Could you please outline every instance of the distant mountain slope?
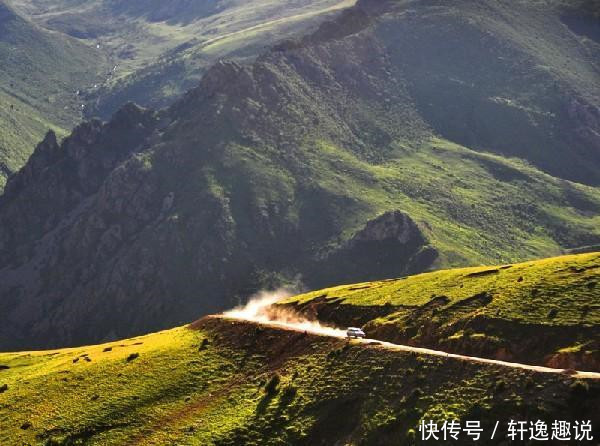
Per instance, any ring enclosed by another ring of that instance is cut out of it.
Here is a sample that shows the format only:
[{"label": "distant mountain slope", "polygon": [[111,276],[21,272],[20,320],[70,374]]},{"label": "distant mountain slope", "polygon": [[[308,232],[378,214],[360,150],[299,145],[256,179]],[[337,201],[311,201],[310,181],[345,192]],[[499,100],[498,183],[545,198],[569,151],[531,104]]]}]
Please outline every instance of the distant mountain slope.
[{"label": "distant mountain slope", "polygon": [[[483,430],[481,444],[506,444],[509,420],[546,423],[551,436],[553,420],[590,421],[594,438],[600,435],[598,410],[600,385],[597,379],[576,380],[567,375],[542,373],[399,351],[332,338],[219,319],[206,319],[189,326],[108,344],[55,351],[0,354],[0,440],[3,444],[62,445],[83,443],[94,445],[283,445],[412,445],[420,440],[419,422],[456,420],[464,427],[466,421],[479,421]],[[473,441],[463,429],[459,434],[463,445]],[[490,440],[497,422],[494,440]]]},{"label": "distant mountain slope", "polygon": [[323,322],[332,323],[338,326],[363,326],[368,337],[416,346],[425,347],[475,356],[590,371],[600,371],[600,253],[564,256],[511,265],[444,270],[399,279],[340,286],[293,297],[278,304]]},{"label": "distant mountain slope", "polygon": [[15,5],[37,23],[48,28],[100,45],[100,50],[113,62],[98,88],[86,87],[87,115],[107,118],[129,100],[145,106],[161,107],[171,103],[188,89],[196,85],[204,72],[211,64],[224,57],[248,58],[258,55],[264,47],[319,23],[330,14],[354,4],[356,0],[296,0],[274,1],[270,0],[158,1],[153,0],[135,1],[94,0],[85,2],[58,0],[44,1],[14,0]]},{"label": "distant mountain slope", "polygon": [[446,2],[415,3],[412,9],[407,7],[402,18],[395,22],[396,26],[381,27],[379,31],[395,64],[401,67],[420,115],[440,134],[451,140],[473,148],[526,159],[555,176],[590,184],[600,185],[600,65],[600,46],[576,35],[561,22],[560,9],[552,2],[484,2],[456,1],[450,5]]},{"label": "distant mountain slope", "polygon": [[41,29],[16,14],[4,1],[0,1],[0,96],[0,193],[8,173],[18,170],[25,162],[35,147],[49,128],[64,133],[72,128],[82,115],[82,99],[77,97],[76,91],[93,82],[102,67],[103,57],[92,48],[74,39]]},{"label": "distant mountain slope", "polygon": [[86,116],[108,117],[129,100],[164,107],[197,83],[206,68],[221,56],[252,57],[277,40],[304,30],[340,9],[353,4],[354,0],[315,0],[279,2],[265,1],[173,2],[57,1],[10,1],[19,14],[4,0],[0,5],[0,105],[0,194],[8,175],[21,167],[49,128],[63,136]]}]

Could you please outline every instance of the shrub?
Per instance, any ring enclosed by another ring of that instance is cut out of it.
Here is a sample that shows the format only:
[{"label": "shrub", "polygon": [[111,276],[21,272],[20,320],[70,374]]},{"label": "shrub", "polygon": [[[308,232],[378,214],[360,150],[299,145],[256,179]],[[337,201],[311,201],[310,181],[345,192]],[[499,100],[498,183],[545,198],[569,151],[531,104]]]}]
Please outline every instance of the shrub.
[{"label": "shrub", "polygon": [[277,373],[272,376],[268,382],[265,387],[265,392],[269,395],[273,395],[277,393],[279,384],[280,384],[281,379],[280,377]]},{"label": "shrub", "polygon": [[506,382],[502,380],[497,380],[495,384],[495,391],[496,393],[500,393],[504,391],[506,387]]},{"label": "shrub", "polygon": [[589,386],[587,382],[580,380],[576,380],[570,385],[570,389],[573,395],[576,396],[584,396],[589,390]]},{"label": "shrub", "polygon": [[207,338],[204,338],[201,343],[198,350],[201,351],[206,349],[209,344],[209,342]]},{"label": "shrub", "polygon": [[423,391],[418,387],[413,389],[409,396],[409,400],[413,401],[418,399],[423,395]]},{"label": "shrub", "polygon": [[289,404],[295,397],[297,393],[297,389],[295,386],[289,385],[284,388],[284,389],[281,396],[281,403],[285,405]]}]

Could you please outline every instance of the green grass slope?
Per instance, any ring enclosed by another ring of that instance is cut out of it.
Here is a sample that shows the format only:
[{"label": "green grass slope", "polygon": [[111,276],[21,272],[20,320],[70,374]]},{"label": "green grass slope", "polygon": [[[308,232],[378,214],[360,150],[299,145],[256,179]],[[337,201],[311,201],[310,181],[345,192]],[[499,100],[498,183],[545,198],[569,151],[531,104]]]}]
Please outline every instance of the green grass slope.
[{"label": "green grass slope", "polygon": [[392,60],[402,67],[418,112],[442,137],[472,148],[525,159],[553,175],[588,184],[599,184],[600,117],[598,110],[600,103],[600,43],[578,33],[564,23],[564,17],[569,14],[584,23],[594,16],[577,2],[568,2],[572,8],[567,14],[563,2],[552,1],[534,2],[463,1],[451,2],[438,1],[411,5],[400,2],[388,2],[397,5],[398,21],[395,26],[382,26],[377,32],[387,37]]},{"label": "green grass slope", "polygon": [[558,257],[511,265],[444,270],[398,279],[341,286],[293,297],[281,303],[316,318],[343,326],[362,324],[369,337],[418,346],[423,346],[472,355],[514,360],[560,367],[600,370],[600,252]]},{"label": "green grass slope", "polygon": [[94,82],[103,66],[104,56],[93,48],[74,39],[42,29],[18,15],[4,2],[0,2],[0,87],[0,191],[8,173],[17,171],[25,162],[48,129],[53,129],[64,135],[81,119],[83,101],[75,92]]},{"label": "green grass slope", "polygon": [[[506,444],[506,423],[511,419],[528,421],[591,420],[598,436],[600,384],[594,380],[580,381],[560,374],[545,374],[386,350],[379,347],[217,319],[206,319],[187,327],[102,345],[55,351],[0,354],[0,440],[1,444],[60,445],[274,445],[364,445],[415,444],[420,420],[480,420],[486,432],[481,444]],[[496,421],[502,422],[494,440],[488,439]]]},{"label": "green grass slope", "polygon": [[[366,219],[392,209],[403,209],[418,222],[440,254],[437,266],[519,261],[524,258],[545,257],[560,254],[565,247],[588,245],[600,235],[600,189],[558,180],[520,161],[477,152],[442,139],[433,138],[414,149],[400,149],[391,160],[374,165],[326,144],[319,146],[318,155],[308,149],[309,179],[335,195],[342,195],[359,202],[362,206],[355,205]],[[347,231],[339,236],[343,240],[359,229],[361,213],[345,213],[339,208],[339,217]],[[357,270],[353,280],[370,277]],[[395,147],[402,147],[403,141],[397,141]]]}]

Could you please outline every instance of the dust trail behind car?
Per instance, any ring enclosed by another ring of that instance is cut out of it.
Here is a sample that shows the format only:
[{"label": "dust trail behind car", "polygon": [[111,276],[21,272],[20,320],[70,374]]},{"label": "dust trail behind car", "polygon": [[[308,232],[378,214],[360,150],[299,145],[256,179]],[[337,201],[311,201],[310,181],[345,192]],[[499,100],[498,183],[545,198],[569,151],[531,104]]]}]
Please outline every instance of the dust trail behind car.
[{"label": "dust trail behind car", "polygon": [[308,320],[303,316],[291,310],[274,306],[272,305],[280,300],[292,295],[291,291],[284,289],[280,289],[273,291],[264,291],[257,294],[250,299],[247,304],[233,309],[224,313],[223,316],[230,318],[251,321],[259,323],[268,324],[301,331],[306,331],[315,334],[336,337],[346,337],[346,331],[314,321]]}]

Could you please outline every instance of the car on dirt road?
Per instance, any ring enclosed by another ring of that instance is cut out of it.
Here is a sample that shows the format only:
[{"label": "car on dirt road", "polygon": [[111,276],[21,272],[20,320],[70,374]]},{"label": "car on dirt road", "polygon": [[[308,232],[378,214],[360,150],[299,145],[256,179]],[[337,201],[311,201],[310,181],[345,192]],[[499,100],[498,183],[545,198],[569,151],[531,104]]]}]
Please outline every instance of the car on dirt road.
[{"label": "car on dirt road", "polygon": [[349,327],[346,332],[347,337],[350,338],[364,338],[365,334],[363,330],[359,328],[355,327]]}]

